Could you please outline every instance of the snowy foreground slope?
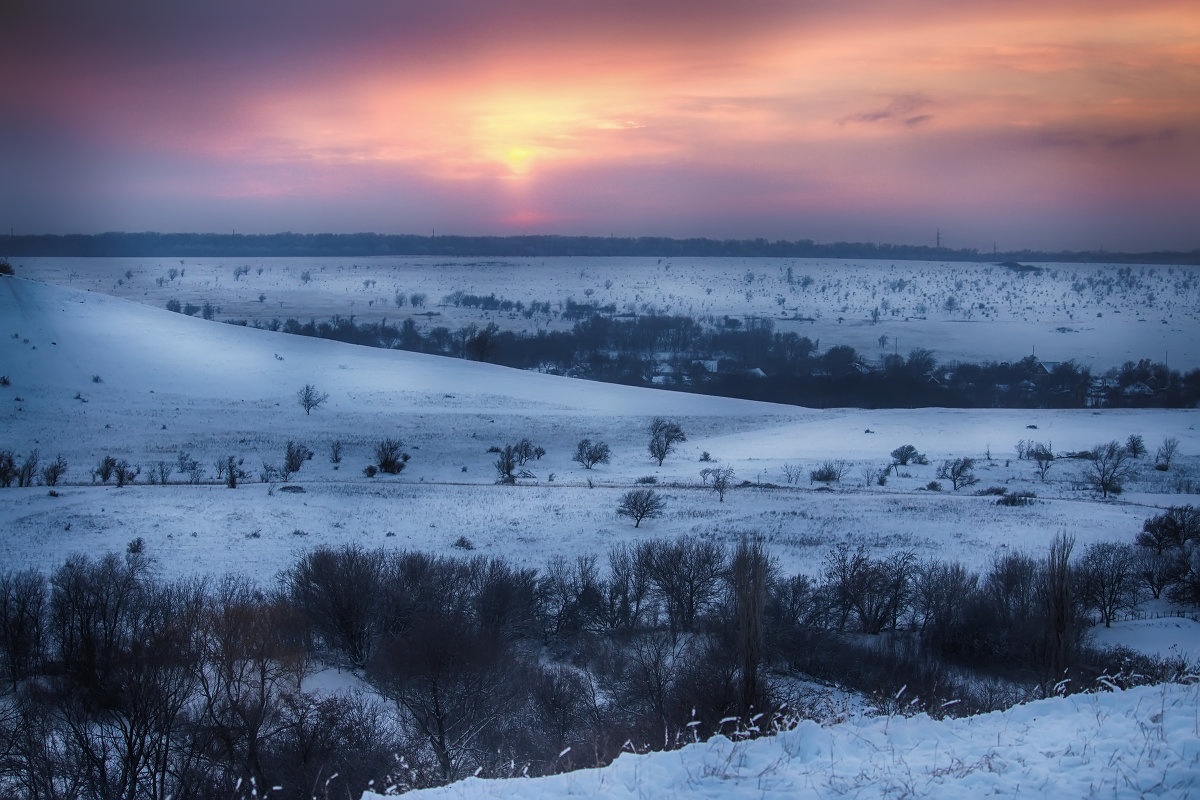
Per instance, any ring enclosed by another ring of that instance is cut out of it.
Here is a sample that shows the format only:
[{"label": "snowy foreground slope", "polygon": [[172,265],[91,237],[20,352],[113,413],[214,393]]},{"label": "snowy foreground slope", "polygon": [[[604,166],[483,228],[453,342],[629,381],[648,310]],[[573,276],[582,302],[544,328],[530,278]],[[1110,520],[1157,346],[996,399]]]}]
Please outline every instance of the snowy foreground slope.
[{"label": "snowy foreground slope", "polygon": [[[534,779],[470,780],[408,795],[422,800],[504,798],[531,800],[558,798],[721,798],[900,798],[1036,797],[1041,798],[1187,798],[1200,796],[1200,709],[1197,686],[1164,685],[1044,700],[981,716],[935,721],[927,717],[863,717],[824,727],[805,720],[792,730],[755,741],[735,742],[722,736],[672,752],[621,756],[609,767]],[[368,792],[363,800],[380,797]]]}]

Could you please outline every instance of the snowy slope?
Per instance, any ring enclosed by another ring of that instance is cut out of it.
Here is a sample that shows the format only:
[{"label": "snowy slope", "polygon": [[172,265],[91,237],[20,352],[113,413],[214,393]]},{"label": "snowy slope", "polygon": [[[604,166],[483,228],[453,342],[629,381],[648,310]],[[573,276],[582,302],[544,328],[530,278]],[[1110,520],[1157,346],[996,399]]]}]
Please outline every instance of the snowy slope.
[{"label": "snowy slope", "polygon": [[[416,548],[445,552],[463,535],[482,553],[541,568],[553,554],[603,554],[617,540],[695,534],[733,542],[749,531],[762,535],[785,571],[816,574],[829,547],[842,542],[870,544],[880,553],[903,549],[983,568],[1001,546],[1041,553],[1058,530],[1074,533],[1081,548],[1093,540],[1129,540],[1156,508],[1197,500],[1174,492],[1176,477],[1195,473],[1200,444],[1200,412],[1186,411],[898,410],[816,410],[578,381],[459,360],[361,347],[210,322],[91,292],[11,278],[0,281],[0,371],[12,384],[0,388],[0,449],[65,456],[70,468],[55,497],[41,487],[0,492],[0,563],[51,569],[72,552],[120,551],[138,535],[165,575],[191,575],[233,570],[268,581],[300,551],[321,543]],[[1166,434],[1181,439],[1179,469],[1161,474],[1148,465],[1120,503],[1100,503],[1074,486],[1078,464],[1056,464],[1046,484],[1012,454],[1018,439],[1052,441],[1056,450],[1079,449],[1140,432],[1152,448]],[[168,486],[93,486],[90,471],[105,455],[142,465],[172,464],[183,450],[207,468],[206,485],[190,485],[175,471]],[[1026,508],[998,510],[990,496],[920,490],[935,477],[939,458],[978,457],[981,485],[1033,490],[1045,501]],[[489,449],[524,437],[546,447],[546,458],[525,465],[535,477],[518,487],[497,487]],[[668,503],[666,515],[635,528],[614,514],[620,495],[644,475],[656,478]],[[257,480],[263,462],[278,464],[288,440],[306,443],[316,454],[292,480],[307,490],[303,496],[281,495]],[[645,424],[656,414],[681,419],[689,439],[659,468],[646,453]],[[368,479],[361,475],[376,442],[387,435],[403,439],[413,458],[400,476]],[[893,447],[914,443],[932,462],[892,475],[886,487],[864,487],[860,468],[885,464]],[[721,502],[699,482],[704,451],[754,487],[735,489]],[[833,494],[814,491],[807,472],[829,458],[848,459],[851,470]],[[613,461],[587,471],[570,458],[583,436],[612,445]],[[212,464],[229,455],[242,459],[251,478],[233,492],[219,486]],[[294,398],[305,382],[329,393],[329,402],[307,417]],[[342,464],[330,463],[327,448],[336,439],[345,445]],[[788,486],[786,464],[802,477]]]},{"label": "snowy slope", "polygon": [[[927,717],[862,717],[826,727],[805,721],[793,730],[759,740],[737,743],[722,736],[672,752],[641,755],[624,754],[608,767],[534,779],[470,780],[407,795],[421,800],[507,798],[534,800],[556,798],[718,798],[726,800],[773,798],[962,798],[994,796],[1040,798],[1188,798],[1200,796],[1200,708],[1196,686],[1165,685],[1114,692],[1055,698],[975,717],[934,721]],[[368,793],[363,800],[381,797]]]}]

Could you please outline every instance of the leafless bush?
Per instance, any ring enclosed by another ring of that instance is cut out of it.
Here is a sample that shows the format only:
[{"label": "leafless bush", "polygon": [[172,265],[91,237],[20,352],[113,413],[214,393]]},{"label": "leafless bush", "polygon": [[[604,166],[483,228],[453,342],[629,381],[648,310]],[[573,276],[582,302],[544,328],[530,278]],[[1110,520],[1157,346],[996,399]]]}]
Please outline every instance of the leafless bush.
[{"label": "leafless bush", "polygon": [[1169,470],[1172,461],[1177,453],[1180,442],[1177,437],[1168,436],[1164,438],[1163,442],[1158,448],[1156,454],[1156,467],[1164,471]]},{"label": "leafless bush", "polygon": [[388,474],[398,474],[403,470],[410,459],[410,455],[403,450],[404,444],[400,439],[386,438],[376,444],[374,452],[375,458],[375,464],[381,472]]},{"label": "leafless bush", "polygon": [[841,480],[849,470],[849,466],[847,462],[839,460],[826,460],[819,468],[810,472],[810,484],[818,482],[827,483],[840,482]]},{"label": "leafless bush", "polygon": [[287,481],[291,474],[298,472],[302,467],[305,461],[310,460],[314,455],[312,451],[303,444],[290,440],[286,443],[284,460],[280,472],[284,481]]},{"label": "leafless bush", "polygon": [[119,488],[135,482],[136,478],[141,472],[140,466],[135,465],[131,465],[123,459],[116,462],[113,468],[113,475]]},{"label": "leafless bush", "polygon": [[56,456],[55,460],[42,468],[41,472],[42,480],[46,486],[54,487],[65,474],[69,465],[61,454]]}]

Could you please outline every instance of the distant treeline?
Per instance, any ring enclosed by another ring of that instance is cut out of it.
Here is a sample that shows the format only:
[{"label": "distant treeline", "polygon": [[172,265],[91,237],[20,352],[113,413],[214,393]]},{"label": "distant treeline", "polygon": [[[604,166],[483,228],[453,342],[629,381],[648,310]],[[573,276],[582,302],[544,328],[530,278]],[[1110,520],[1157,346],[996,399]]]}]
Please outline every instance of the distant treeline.
[{"label": "distant treeline", "polygon": [[38,256],[81,257],[321,257],[388,256],[511,257],[598,256],[641,257],[740,257],[845,258],[981,262],[1014,261],[1164,264],[1200,264],[1200,248],[1189,252],[1169,251],[1129,253],[1021,250],[994,252],[926,246],[851,242],[819,243],[809,240],[749,240],[696,238],[561,236],[450,236],[390,235],[371,233],[339,234],[304,234],[287,232],[273,234],[131,233],[115,232],[99,234],[41,235],[9,236],[4,248],[7,257]]},{"label": "distant treeline", "polygon": [[1194,407],[1200,403],[1200,368],[1184,373],[1146,359],[1128,363],[1099,377],[1074,362],[1043,362],[1031,356],[1012,362],[939,364],[931,351],[921,349],[870,360],[850,346],[838,345],[821,352],[820,343],[792,332],[777,333],[771,320],[759,319],[746,326],[740,319],[726,318],[721,325],[705,325],[687,316],[648,315],[629,319],[593,313],[583,316],[570,331],[543,331],[530,335],[501,330],[493,323],[482,328],[472,325],[454,330],[443,326],[421,331],[413,321],[356,324],[352,318],[336,317],[327,321],[255,321],[255,327],[364,345],[443,355],[608,382],[815,407],[896,408],[900,407],[1027,408],[1140,407]]}]

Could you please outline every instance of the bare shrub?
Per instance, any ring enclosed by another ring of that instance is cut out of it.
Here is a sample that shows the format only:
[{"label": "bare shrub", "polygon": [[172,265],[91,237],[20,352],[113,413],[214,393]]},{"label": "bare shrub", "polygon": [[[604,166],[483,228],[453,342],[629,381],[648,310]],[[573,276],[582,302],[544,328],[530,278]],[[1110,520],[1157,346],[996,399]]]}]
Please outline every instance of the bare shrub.
[{"label": "bare shrub", "polygon": [[819,468],[810,472],[810,484],[818,482],[827,483],[840,482],[841,480],[849,470],[849,465],[844,461],[826,460]]},{"label": "bare shrub", "polygon": [[16,468],[16,478],[18,487],[32,487],[38,473],[39,453],[38,449],[33,449],[21,464]]},{"label": "bare shrub", "polygon": [[134,483],[137,477],[141,472],[140,466],[135,465],[131,465],[123,459],[116,462],[113,468],[113,475],[119,488]]},{"label": "bare shrub", "polygon": [[106,483],[112,478],[118,462],[111,456],[105,456],[92,471],[93,481],[98,478],[101,483]]},{"label": "bare shrub", "polygon": [[61,454],[56,456],[55,460],[42,468],[41,473],[43,483],[47,486],[52,487],[57,486],[58,482],[65,474],[69,465]]},{"label": "bare shrub", "polygon": [[379,471],[388,474],[398,474],[403,470],[410,459],[410,455],[403,450],[404,444],[401,440],[388,437],[378,442],[374,448],[375,464]]},{"label": "bare shrub", "polygon": [[1175,457],[1181,440],[1176,437],[1169,436],[1164,438],[1162,443],[1157,450],[1155,459],[1156,463],[1156,467],[1164,471],[1169,470],[1172,461]]},{"label": "bare shrub", "polygon": [[302,467],[305,461],[310,460],[314,455],[312,451],[303,444],[290,440],[286,443],[284,460],[280,470],[284,481],[287,481],[291,474],[297,473]]}]

